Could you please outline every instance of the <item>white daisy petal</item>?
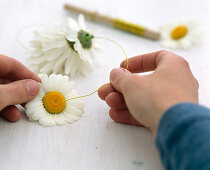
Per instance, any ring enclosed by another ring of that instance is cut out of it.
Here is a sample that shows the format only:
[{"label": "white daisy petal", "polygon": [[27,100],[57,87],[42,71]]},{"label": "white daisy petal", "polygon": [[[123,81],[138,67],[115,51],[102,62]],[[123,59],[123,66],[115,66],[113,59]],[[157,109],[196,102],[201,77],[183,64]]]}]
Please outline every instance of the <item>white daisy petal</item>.
[{"label": "white daisy petal", "polygon": [[64,125],[66,122],[63,115],[62,116],[62,112],[61,114],[55,115],[53,117],[57,125]]},{"label": "white daisy petal", "polygon": [[41,101],[37,99],[32,101],[31,102],[26,104],[25,107],[28,108],[39,107],[43,106],[43,105],[42,101]]},{"label": "white daisy petal", "polygon": [[78,109],[80,108],[74,107],[72,105],[71,111],[75,116],[80,117],[81,117],[82,113],[82,110]]},{"label": "white daisy petal", "polygon": [[68,122],[73,122],[78,120],[80,119],[76,116],[72,114],[68,114],[64,113],[65,117],[65,120]]},{"label": "white daisy petal", "polygon": [[70,66],[69,66],[71,62],[72,61],[68,58],[65,63],[65,72],[64,70],[65,74],[69,75],[70,73]]},{"label": "white daisy petal", "polygon": [[180,42],[180,47],[181,45],[180,49],[181,47],[186,50],[190,48],[192,44],[190,40],[184,39],[181,41]]},{"label": "white daisy petal", "polygon": [[40,120],[39,118],[39,124],[45,126],[55,126],[56,125],[56,121],[54,120],[53,116],[49,115],[45,115],[47,116],[43,116]]},{"label": "white daisy petal", "polygon": [[42,119],[40,118],[42,117],[46,114],[46,110],[43,108],[39,108],[41,109],[37,112],[35,112],[30,116],[33,120],[37,121],[36,120]]},{"label": "white daisy petal", "polygon": [[57,48],[62,47],[66,45],[66,42],[62,40],[54,42],[44,44],[42,50],[42,51],[46,51]]},{"label": "white daisy petal", "polygon": [[69,123],[73,123],[75,120],[70,117],[65,115],[64,120]]},{"label": "white daisy petal", "polygon": [[58,59],[60,55],[61,56],[64,52],[64,49],[67,47],[63,47],[61,48],[57,48],[50,50],[46,52],[45,53],[43,57],[44,59],[50,61]]},{"label": "white daisy petal", "polygon": [[67,23],[68,21],[68,27],[75,31],[78,31],[80,28],[76,22],[73,18],[68,18]]},{"label": "white daisy petal", "polygon": [[29,121],[34,122],[34,120],[29,117]]},{"label": "white daisy petal", "polygon": [[84,17],[81,13],[78,17],[78,21],[80,25],[81,29],[86,30],[86,26]]},{"label": "white daisy petal", "polygon": [[52,68],[54,64],[53,62],[49,62],[44,65],[46,66],[43,66],[40,70],[41,73],[45,73],[49,74],[51,69],[52,69]]},{"label": "white daisy petal", "polygon": [[[27,116],[31,115],[36,112],[36,111],[40,109],[41,108],[36,106],[28,108],[26,104],[26,112]],[[30,102],[29,101],[29,103],[30,103]]]}]

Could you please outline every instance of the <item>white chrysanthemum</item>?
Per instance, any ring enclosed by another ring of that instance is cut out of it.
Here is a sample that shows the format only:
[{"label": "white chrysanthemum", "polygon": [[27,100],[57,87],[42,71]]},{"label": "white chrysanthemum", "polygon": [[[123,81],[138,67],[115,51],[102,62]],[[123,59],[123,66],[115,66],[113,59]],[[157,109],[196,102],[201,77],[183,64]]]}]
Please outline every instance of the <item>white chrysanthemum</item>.
[{"label": "white chrysanthemum", "polygon": [[96,61],[97,55],[96,57],[97,50],[100,50],[100,47],[97,41],[94,37],[94,35],[91,31],[87,29],[85,22],[84,16],[80,14],[78,17],[78,23],[74,20],[71,18],[68,19],[68,27],[70,28],[69,31],[70,31],[67,38],[70,42],[76,42],[74,43],[74,47],[75,51],[77,51],[82,59],[82,60],[86,61],[90,64],[94,66],[95,63],[96,65],[97,59]]},{"label": "white chrysanthemum", "polygon": [[182,21],[172,22],[165,25],[161,27],[161,33],[162,45],[166,47],[176,49],[174,48],[181,49],[188,49],[193,45],[199,44],[200,42],[201,36],[202,34],[198,27],[201,25],[196,21],[195,20],[193,21],[186,22]]},{"label": "white chrysanthemum", "polygon": [[84,106],[81,100],[80,99],[76,99],[68,100],[69,99],[74,98],[77,94],[75,90],[73,90],[74,82],[70,81],[68,77],[67,76],[57,75],[53,74],[48,77],[46,74],[40,74],[39,77],[40,77],[42,82],[40,86],[40,90],[38,94],[34,99],[27,103],[25,107],[26,109],[26,113],[29,118],[29,120],[34,121],[38,121],[40,125],[47,126],[63,125],[63,124],[67,123],[71,123],[77,120],[82,116],[83,112]]},{"label": "white chrysanthemum", "polygon": [[[93,64],[92,59],[95,56],[94,51],[88,59],[84,60],[84,55],[81,56],[80,53],[75,50],[74,47],[75,41],[68,41],[69,37],[72,37],[70,29],[70,24],[66,22],[63,24],[58,24],[54,23],[50,26],[42,27],[34,32],[34,40],[31,41],[32,51],[30,56],[29,61],[35,68],[39,73],[50,74],[52,73],[57,74],[57,73],[69,75],[72,77],[79,75],[86,75],[88,71],[92,69]],[[73,20],[72,18],[69,20]]]}]

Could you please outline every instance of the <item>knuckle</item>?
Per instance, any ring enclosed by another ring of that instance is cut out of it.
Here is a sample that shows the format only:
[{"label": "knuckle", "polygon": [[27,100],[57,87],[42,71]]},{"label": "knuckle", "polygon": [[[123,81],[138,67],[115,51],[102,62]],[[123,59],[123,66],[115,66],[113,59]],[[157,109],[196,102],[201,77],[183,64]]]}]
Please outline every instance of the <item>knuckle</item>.
[{"label": "knuckle", "polygon": [[20,92],[19,88],[18,88],[14,85],[7,85],[9,86],[5,86],[7,93],[14,94],[14,93],[19,94],[19,90]]},{"label": "knuckle", "polygon": [[167,55],[172,53],[166,50],[160,50],[158,55]]},{"label": "knuckle", "polygon": [[198,90],[199,88],[199,83],[197,79],[195,78],[194,77],[195,81],[195,85]]},{"label": "knuckle", "polygon": [[16,64],[17,60],[11,57],[7,57],[10,63],[12,63],[12,67],[13,66]]},{"label": "knuckle", "polygon": [[134,82],[135,84],[136,78],[136,76],[132,74],[128,74],[130,75],[126,75],[126,77],[123,77],[121,81],[121,88],[123,93],[127,93],[131,90],[131,86]]},{"label": "knuckle", "polygon": [[0,54],[0,58],[7,58],[9,57],[2,54]]},{"label": "knuckle", "polygon": [[123,60],[120,65],[120,67],[121,67],[125,68],[126,66],[127,60]]},{"label": "knuckle", "polygon": [[16,65],[17,67],[18,61],[16,59],[9,57],[8,58],[8,59],[11,64],[13,68],[12,70],[11,68],[11,72],[8,74],[11,76],[15,74],[14,70],[15,72],[16,68]]},{"label": "knuckle", "polygon": [[[17,96],[24,97],[26,96],[27,98],[28,94],[26,91],[25,86],[25,85],[22,84],[20,89],[19,87],[18,89],[18,86],[14,87],[15,91],[16,89],[17,95]],[[23,82],[22,81],[22,83],[23,83]],[[22,88],[23,87],[25,88]]]},{"label": "knuckle", "polygon": [[160,51],[159,51],[158,55],[161,56],[167,57],[172,59],[175,60],[185,63],[183,62],[187,62],[184,58],[180,56],[166,50],[162,50]]},{"label": "knuckle", "polygon": [[17,60],[11,57],[8,57],[10,61],[14,63],[15,65],[18,61]]},{"label": "knuckle", "polygon": [[177,55],[172,55],[174,54],[170,52],[165,50],[161,50],[160,52],[159,50],[157,56],[156,61],[156,65],[158,65],[158,64],[162,58],[166,59],[168,59],[166,60],[171,59],[175,56]]},{"label": "knuckle", "polygon": [[178,56],[177,57],[178,61],[182,64],[189,67],[189,64],[187,60],[182,57]]},{"label": "knuckle", "polygon": [[0,112],[5,106],[6,108],[6,102],[4,92],[5,94],[5,91],[2,86],[1,84],[0,86]]},{"label": "knuckle", "polygon": [[173,53],[166,50],[161,50],[161,52],[160,50],[157,56],[158,57],[162,57],[160,56],[167,57],[171,57],[169,58],[173,57],[178,56]]},{"label": "knuckle", "polygon": [[182,57],[174,54],[173,57],[174,58],[170,61],[173,62],[175,64],[176,63],[188,68],[190,68],[188,61]]},{"label": "knuckle", "polygon": [[124,87],[125,88],[128,77],[127,75],[123,74],[124,75],[119,75],[121,76],[117,77],[117,79],[115,79],[114,83],[114,87],[117,87],[119,89],[117,90],[123,91]]},{"label": "knuckle", "polygon": [[15,94],[15,96],[23,98],[25,96],[27,96],[26,90],[24,86],[26,85],[22,84],[25,82],[19,82],[16,84],[11,85],[8,89],[8,92],[12,93],[10,94]]},{"label": "knuckle", "polygon": [[118,77],[118,78],[114,80],[114,87],[121,87],[121,85],[123,81],[122,76]]}]

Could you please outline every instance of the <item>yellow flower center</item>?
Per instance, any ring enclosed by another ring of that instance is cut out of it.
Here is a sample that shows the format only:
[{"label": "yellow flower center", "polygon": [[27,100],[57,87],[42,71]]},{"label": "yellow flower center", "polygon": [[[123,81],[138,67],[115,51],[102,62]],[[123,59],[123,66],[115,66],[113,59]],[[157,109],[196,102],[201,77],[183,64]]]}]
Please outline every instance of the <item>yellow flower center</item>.
[{"label": "yellow flower center", "polygon": [[54,91],[53,92],[49,92],[44,96],[43,101],[44,106],[47,111],[52,114],[58,114],[60,113],[65,109],[66,105],[66,101],[64,97],[61,93]]},{"label": "yellow flower center", "polygon": [[172,30],[171,35],[172,39],[177,40],[183,37],[187,34],[187,30],[188,31],[186,26],[182,25],[181,25],[177,27]]}]

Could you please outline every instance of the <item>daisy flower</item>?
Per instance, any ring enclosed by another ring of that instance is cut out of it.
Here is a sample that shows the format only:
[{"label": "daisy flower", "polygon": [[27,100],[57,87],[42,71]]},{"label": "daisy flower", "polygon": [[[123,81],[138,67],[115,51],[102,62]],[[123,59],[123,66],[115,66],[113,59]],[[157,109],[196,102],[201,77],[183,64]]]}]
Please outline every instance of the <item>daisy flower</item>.
[{"label": "daisy flower", "polygon": [[199,44],[200,42],[201,36],[202,34],[198,27],[201,25],[197,22],[198,21],[193,20],[188,22],[181,21],[173,22],[165,25],[161,27],[161,31],[162,45],[166,47],[176,49],[174,48],[181,49],[188,49],[193,45]]},{"label": "daisy flower", "polygon": [[74,42],[73,47],[75,51],[79,54],[82,60],[87,62],[92,65],[96,64],[97,63],[96,58],[96,54],[99,49],[100,51],[100,47],[97,41],[94,37],[94,35],[91,31],[87,29],[85,22],[84,16],[80,14],[78,17],[78,23],[74,20],[71,18],[68,19],[68,23],[69,31],[70,31],[67,38],[69,42]]},{"label": "daisy flower", "polygon": [[[30,56],[29,61],[32,67],[34,67],[37,72],[45,74],[59,74],[57,73],[69,75],[72,77],[79,75],[83,75],[85,76],[88,71],[92,70],[94,63],[93,58],[95,58],[95,51],[91,51],[91,55],[84,59],[84,55],[81,55],[80,50],[78,50],[75,47],[76,42],[71,40],[70,37],[72,37],[71,32],[71,24],[65,22],[64,24],[60,24],[54,23],[49,26],[42,27],[34,32],[34,38],[31,42],[32,51],[31,52],[31,58]],[[71,17],[69,20],[73,20]]]},{"label": "daisy flower", "polygon": [[52,74],[49,77],[45,74],[40,74],[39,77],[40,77],[42,82],[40,85],[40,90],[38,94],[34,99],[27,103],[25,107],[26,109],[26,114],[29,118],[29,120],[34,121],[38,121],[40,125],[47,126],[63,125],[67,123],[71,123],[77,120],[79,120],[83,113],[84,106],[81,100],[77,99],[67,100],[73,98],[78,95],[74,89],[73,91],[74,83],[75,82],[69,81],[69,77],[65,76]]}]

